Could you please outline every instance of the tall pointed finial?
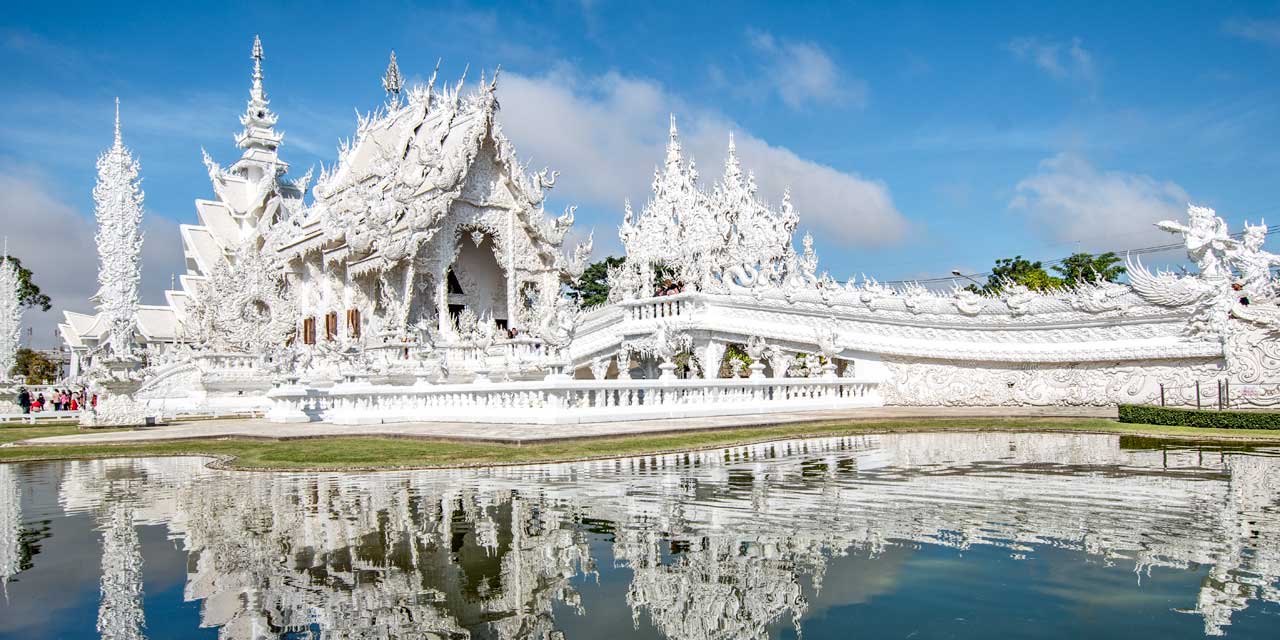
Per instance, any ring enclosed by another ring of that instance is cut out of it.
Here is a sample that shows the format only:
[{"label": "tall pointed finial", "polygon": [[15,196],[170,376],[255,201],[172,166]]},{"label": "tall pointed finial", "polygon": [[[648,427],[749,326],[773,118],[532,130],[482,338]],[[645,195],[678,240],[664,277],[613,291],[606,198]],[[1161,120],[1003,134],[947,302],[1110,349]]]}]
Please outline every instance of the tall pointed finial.
[{"label": "tall pointed finial", "polygon": [[398,66],[395,52],[393,49],[390,54],[390,60],[384,76],[382,80],[384,91],[388,94],[390,104],[394,105],[398,103],[400,94],[403,86],[403,79]]},{"label": "tall pointed finial", "polygon": [[429,95],[432,91],[438,75],[438,71],[442,62],[442,58],[438,58],[430,78],[427,85],[427,92]]},{"label": "tall pointed finial", "polygon": [[120,115],[120,101],[118,97],[115,98],[115,112],[114,135],[114,142],[117,146],[122,144],[122,139]]},{"label": "tall pointed finial", "polygon": [[254,61],[253,82],[251,92],[251,97],[256,100],[263,100],[263,84],[262,61],[264,57],[263,49],[258,35],[255,36],[251,57]]},{"label": "tall pointed finial", "polygon": [[669,168],[678,166],[681,162],[681,149],[678,138],[678,132],[674,113],[670,114],[669,135],[669,142],[667,148],[667,152],[666,163]]},{"label": "tall pointed finial", "polygon": [[727,156],[725,162],[725,179],[726,183],[740,180],[742,174],[740,164],[736,154],[736,144],[732,130],[729,134],[729,138]]},{"label": "tall pointed finial", "polygon": [[276,156],[278,148],[283,140],[283,135],[273,130],[278,118],[269,108],[269,102],[264,87],[264,76],[262,62],[265,58],[260,37],[255,35],[251,52],[253,63],[252,80],[249,99],[246,104],[245,112],[240,116],[240,121],[244,129],[236,137],[237,146],[244,150],[241,160],[254,162],[269,170],[274,170],[287,167],[284,163],[279,162]]}]

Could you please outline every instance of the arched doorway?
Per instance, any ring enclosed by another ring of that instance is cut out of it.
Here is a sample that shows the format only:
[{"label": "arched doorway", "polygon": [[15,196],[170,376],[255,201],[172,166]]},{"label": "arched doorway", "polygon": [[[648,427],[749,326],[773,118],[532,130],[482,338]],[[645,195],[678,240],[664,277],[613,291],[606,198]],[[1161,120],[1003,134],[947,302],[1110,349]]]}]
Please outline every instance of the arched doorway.
[{"label": "arched doorway", "polygon": [[457,317],[467,308],[478,317],[490,316],[500,328],[506,329],[509,323],[507,297],[507,277],[496,256],[494,239],[488,231],[472,228],[459,229],[454,262],[445,269],[445,308],[440,310],[450,318],[450,324],[456,326]]}]

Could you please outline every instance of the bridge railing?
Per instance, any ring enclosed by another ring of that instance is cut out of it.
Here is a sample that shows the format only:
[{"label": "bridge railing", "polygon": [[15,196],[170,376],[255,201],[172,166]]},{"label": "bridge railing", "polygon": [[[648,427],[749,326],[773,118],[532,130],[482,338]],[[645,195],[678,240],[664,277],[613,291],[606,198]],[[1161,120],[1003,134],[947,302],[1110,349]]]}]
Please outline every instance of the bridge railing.
[{"label": "bridge railing", "polygon": [[640,380],[553,380],[518,382],[403,386],[344,383],[325,390],[291,385],[267,393],[273,405],[266,418],[275,422],[323,421],[338,424],[374,424],[398,422],[460,422],[528,424],[558,424],[753,414],[882,405],[876,382],[851,379],[786,378],[782,379]]}]

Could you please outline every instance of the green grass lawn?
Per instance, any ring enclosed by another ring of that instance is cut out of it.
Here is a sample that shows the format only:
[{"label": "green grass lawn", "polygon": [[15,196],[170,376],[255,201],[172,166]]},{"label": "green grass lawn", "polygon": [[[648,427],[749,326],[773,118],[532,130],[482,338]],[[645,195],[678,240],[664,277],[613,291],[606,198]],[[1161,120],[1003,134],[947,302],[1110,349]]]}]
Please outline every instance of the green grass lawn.
[{"label": "green grass lawn", "polygon": [[[43,459],[95,458],[127,456],[208,455],[228,457],[231,467],[255,469],[374,469],[496,465],[612,457],[701,449],[787,438],[877,433],[958,430],[969,431],[1090,432],[1217,441],[1280,443],[1280,432],[1273,430],[1215,429],[1128,424],[1102,419],[908,419],[742,428],[674,434],[591,439],[519,445],[370,437],[337,437],[280,441],[237,439],[204,440],[137,444],[0,447],[0,462]],[[0,426],[0,444],[39,437],[78,433],[74,425]]]}]

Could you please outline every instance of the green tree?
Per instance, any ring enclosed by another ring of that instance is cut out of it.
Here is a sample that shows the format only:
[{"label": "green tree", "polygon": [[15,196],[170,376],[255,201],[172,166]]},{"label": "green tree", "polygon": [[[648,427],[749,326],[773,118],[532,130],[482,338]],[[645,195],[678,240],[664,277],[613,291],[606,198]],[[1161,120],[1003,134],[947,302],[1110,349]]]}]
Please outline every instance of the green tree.
[{"label": "green tree", "polygon": [[41,384],[47,381],[57,380],[58,372],[57,366],[40,352],[27,348],[19,348],[16,353],[15,364],[12,371],[12,375],[24,378],[27,384]]},{"label": "green tree", "polygon": [[1032,290],[1041,291],[1063,285],[1063,280],[1048,274],[1040,261],[1028,261],[1019,255],[1012,258],[1002,258],[997,260],[987,281],[980,289],[975,285],[970,285],[966,288],[972,291],[993,295],[1000,293],[1008,281],[1020,284]]},{"label": "green tree", "polygon": [[[585,268],[581,277],[567,286],[566,295],[572,298],[580,298],[582,306],[592,306],[607,302],[609,292],[608,273],[609,269],[621,266],[624,262],[623,258],[609,256],[602,260],[590,264]],[[674,269],[662,263],[655,263],[653,267],[653,289],[658,292],[668,291],[682,287],[683,283],[678,280]]]},{"label": "green tree", "polygon": [[1102,281],[1109,282],[1115,282],[1126,273],[1126,267],[1120,264],[1121,260],[1114,252],[1108,252],[1095,256],[1089,253],[1081,252],[1074,254],[1063,260],[1061,264],[1052,266],[1052,270],[1059,274],[1066,285],[1071,286],[1087,283],[1092,284]]},{"label": "green tree", "polygon": [[585,268],[581,277],[569,284],[568,289],[569,296],[580,298],[582,306],[593,306],[607,302],[609,293],[608,272],[610,268],[615,268],[623,264],[624,259],[610,256],[602,260],[590,264]]},{"label": "green tree", "polygon": [[7,258],[17,268],[19,284],[19,303],[28,308],[38,308],[42,311],[48,312],[51,307],[51,300],[49,296],[41,292],[39,286],[34,283],[32,279],[33,274],[31,270],[23,266],[20,259],[11,255]]}]

